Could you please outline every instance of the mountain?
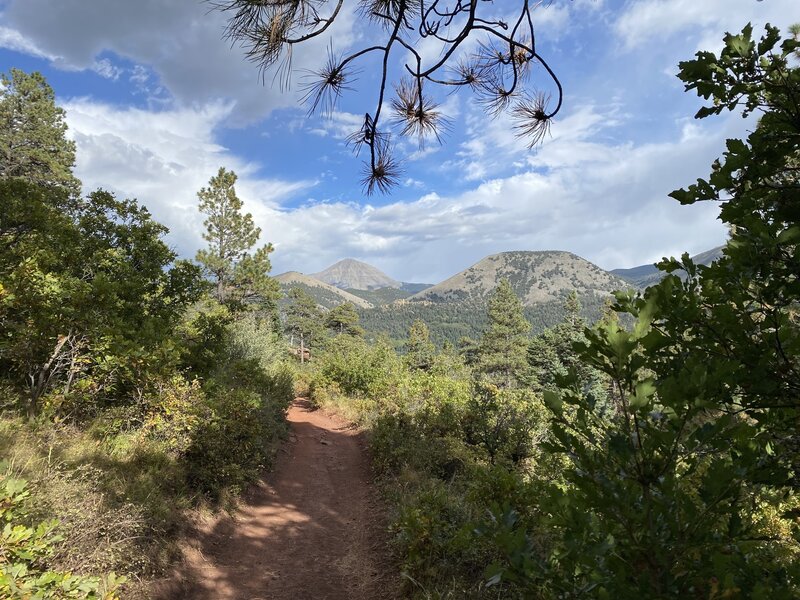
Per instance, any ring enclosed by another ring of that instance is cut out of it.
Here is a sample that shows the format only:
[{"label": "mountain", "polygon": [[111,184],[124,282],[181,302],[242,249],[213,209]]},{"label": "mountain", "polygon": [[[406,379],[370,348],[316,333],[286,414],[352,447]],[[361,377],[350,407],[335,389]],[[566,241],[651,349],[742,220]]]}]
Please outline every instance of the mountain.
[{"label": "mountain", "polygon": [[366,263],[353,259],[344,259],[318,273],[311,274],[310,276],[332,286],[343,289],[372,290],[387,288],[402,289],[403,283],[393,279],[378,269]]},{"label": "mountain", "polygon": [[[657,283],[664,277],[665,273],[657,269],[654,264],[648,264],[626,269],[615,269],[609,272],[640,288],[644,288]],[[710,250],[700,253],[691,258],[696,264],[709,265],[721,257],[724,246],[720,246]]]},{"label": "mountain", "polygon": [[529,306],[563,300],[573,289],[582,297],[590,296],[605,297],[612,291],[628,287],[626,281],[605,271],[592,263],[572,253],[561,251],[511,251],[488,256],[465,270],[438,284],[411,296],[408,301],[452,302],[457,301],[480,302],[487,300],[502,278],[507,278],[525,306]]},{"label": "mountain", "polygon": [[298,287],[304,290],[316,300],[319,305],[329,309],[345,302],[352,302],[357,308],[367,309],[372,308],[373,304],[365,299],[323,282],[313,277],[295,271],[291,271],[275,276],[285,295],[292,287]]}]

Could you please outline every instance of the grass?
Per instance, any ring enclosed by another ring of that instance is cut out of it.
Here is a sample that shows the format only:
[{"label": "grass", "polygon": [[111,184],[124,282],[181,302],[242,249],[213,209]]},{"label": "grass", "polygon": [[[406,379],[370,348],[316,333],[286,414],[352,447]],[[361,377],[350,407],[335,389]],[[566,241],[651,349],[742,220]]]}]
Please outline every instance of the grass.
[{"label": "grass", "polygon": [[98,424],[86,430],[63,424],[32,424],[20,417],[5,415],[0,418],[0,454],[8,463],[9,474],[29,481],[33,494],[26,508],[31,520],[59,519],[61,540],[56,546],[50,567],[83,575],[111,571],[128,574],[130,583],[126,587],[128,597],[142,597],[146,580],[160,574],[177,555],[177,538],[184,526],[186,510],[195,504],[196,499],[186,487],[183,467],[160,444],[135,432],[121,432],[105,436]]}]

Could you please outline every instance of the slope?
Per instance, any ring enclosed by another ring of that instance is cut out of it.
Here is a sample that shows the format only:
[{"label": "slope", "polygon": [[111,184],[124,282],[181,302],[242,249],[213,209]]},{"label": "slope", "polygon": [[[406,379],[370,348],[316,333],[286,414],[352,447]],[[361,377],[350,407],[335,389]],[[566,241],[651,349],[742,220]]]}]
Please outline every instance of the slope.
[{"label": "slope", "polygon": [[511,251],[489,256],[443,282],[416,294],[409,298],[409,302],[421,301],[440,302],[467,301],[477,302],[487,300],[502,278],[507,278],[525,306],[532,306],[562,299],[574,289],[581,297],[590,296],[606,297],[610,292],[629,286],[624,280],[607,272],[590,262],[572,253],[561,251]]},{"label": "slope", "polygon": [[[644,288],[654,284],[661,280],[665,274],[656,267],[655,264],[648,264],[626,269],[615,269],[609,272],[640,288]],[[696,264],[709,265],[722,256],[723,245],[701,253],[691,257]]]},{"label": "slope", "polygon": [[403,284],[387,275],[372,265],[353,259],[343,259],[318,273],[311,274],[310,276],[332,286],[343,289],[372,290],[384,288],[401,288]]},{"label": "slope", "polygon": [[374,305],[366,300],[307,275],[292,271],[275,276],[284,294],[293,287],[298,287],[304,290],[316,300],[319,305],[329,309],[345,302],[350,302],[360,308],[370,308]]}]

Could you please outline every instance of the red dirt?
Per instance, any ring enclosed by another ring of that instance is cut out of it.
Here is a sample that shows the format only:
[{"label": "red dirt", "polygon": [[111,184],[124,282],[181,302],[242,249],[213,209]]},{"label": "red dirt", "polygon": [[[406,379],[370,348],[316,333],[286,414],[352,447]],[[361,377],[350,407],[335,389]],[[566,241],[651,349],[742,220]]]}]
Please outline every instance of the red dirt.
[{"label": "red dirt", "polygon": [[203,600],[366,600],[395,598],[398,585],[388,558],[382,510],[370,482],[370,473],[362,436],[350,426],[312,407],[303,398],[297,398],[288,413],[291,433],[280,454],[275,470],[246,494],[240,506],[232,516],[224,515],[200,525],[189,541],[180,573],[156,594],[159,598]]}]

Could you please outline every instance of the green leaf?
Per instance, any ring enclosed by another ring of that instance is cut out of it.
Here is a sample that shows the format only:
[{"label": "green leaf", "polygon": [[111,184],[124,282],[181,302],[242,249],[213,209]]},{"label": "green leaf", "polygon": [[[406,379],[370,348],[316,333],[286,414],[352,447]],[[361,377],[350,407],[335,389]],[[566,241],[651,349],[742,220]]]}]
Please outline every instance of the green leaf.
[{"label": "green leaf", "polygon": [[563,400],[560,393],[550,390],[543,390],[543,399],[546,406],[556,414],[561,414],[563,410]]},{"label": "green leaf", "polygon": [[655,394],[656,390],[655,382],[651,379],[647,379],[637,384],[635,388],[635,394],[630,399],[630,406],[633,408],[640,408],[646,406],[649,402],[650,398]]}]

